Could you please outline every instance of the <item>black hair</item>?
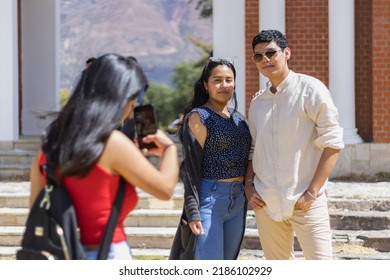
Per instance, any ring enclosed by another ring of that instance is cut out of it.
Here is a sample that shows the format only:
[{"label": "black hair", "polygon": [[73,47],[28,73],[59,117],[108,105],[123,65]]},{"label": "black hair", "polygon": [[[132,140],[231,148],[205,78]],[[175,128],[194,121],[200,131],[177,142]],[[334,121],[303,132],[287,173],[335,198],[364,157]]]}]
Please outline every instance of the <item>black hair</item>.
[{"label": "black hair", "polygon": [[133,56],[129,56],[126,58],[134,60],[136,62],[138,62],[136,58]]},{"label": "black hair", "polygon": [[[135,58],[137,57],[131,56],[127,56],[127,58],[132,60],[138,63],[139,63],[137,59]],[[148,83],[145,85],[144,92],[147,92],[145,91],[149,88],[149,84]]]},{"label": "black hair", "polygon": [[97,59],[95,57],[91,57],[87,59],[85,63],[87,65],[91,63]]},{"label": "black hair", "polygon": [[42,150],[50,160],[58,167],[61,176],[85,176],[91,168],[98,160],[102,154],[107,140],[111,133],[119,126],[127,104],[130,100],[135,99],[147,84],[147,80],[140,66],[132,60],[116,54],[106,54],[96,58],[93,62],[82,74],[69,100],[58,116],[48,127],[42,137]]},{"label": "black hair", "polygon": [[[222,59],[212,59],[210,58],[207,63],[202,72],[200,77],[195,83],[193,89],[193,95],[187,106],[185,107],[183,117],[183,121],[187,114],[191,112],[192,109],[201,107],[208,101],[209,95],[207,91],[204,86],[208,81],[214,68],[221,65],[225,65],[231,69],[233,73],[234,79],[236,81],[236,71],[233,63],[226,59],[220,58]],[[237,100],[235,88],[234,87],[233,93],[234,111],[237,111]],[[179,127],[178,132],[180,139],[182,136],[182,128],[181,130],[182,122]]]},{"label": "black hair", "polygon": [[273,40],[281,49],[285,49],[288,45],[285,35],[283,35],[280,31],[276,30],[262,30],[262,31],[253,37],[252,44],[252,50],[254,51],[255,48],[257,44],[262,43],[269,43]]}]

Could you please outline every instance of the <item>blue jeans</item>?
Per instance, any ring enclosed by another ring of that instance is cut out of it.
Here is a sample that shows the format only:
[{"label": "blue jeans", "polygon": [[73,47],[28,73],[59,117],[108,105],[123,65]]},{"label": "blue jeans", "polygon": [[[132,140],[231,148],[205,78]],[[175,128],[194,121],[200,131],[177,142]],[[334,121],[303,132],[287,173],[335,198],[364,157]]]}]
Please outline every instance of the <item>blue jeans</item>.
[{"label": "blue jeans", "polygon": [[224,182],[212,180],[207,180],[203,179],[200,184],[200,212],[201,220],[205,233],[196,237],[195,250],[195,259],[200,260],[235,260],[238,254],[245,229],[245,214],[244,210],[246,201],[244,193],[244,186],[242,182]]},{"label": "blue jeans", "polygon": [[[132,260],[131,249],[127,241],[121,241],[123,242],[113,243],[111,244],[109,250],[108,257],[107,255],[107,260]],[[89,260],[97,260],[98,250],[88,250],[84,245],[84,249],[86,253],[88,261]]]}]

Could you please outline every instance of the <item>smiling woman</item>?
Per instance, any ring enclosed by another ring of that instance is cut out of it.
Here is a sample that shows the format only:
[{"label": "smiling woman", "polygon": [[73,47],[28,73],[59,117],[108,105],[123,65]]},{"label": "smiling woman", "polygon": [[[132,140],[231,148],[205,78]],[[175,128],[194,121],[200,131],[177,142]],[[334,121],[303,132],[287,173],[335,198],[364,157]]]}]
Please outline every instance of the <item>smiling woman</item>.
[{"label": "smiling woman", "polygon": [[[170,259],[197,259],[232,260],[237,258],[244,233],[246,212],[246,202],[243,183],[251,139],[245,119],[236,109],[237,105],[235,87],[236,72],[234,66],[228,59],[218,58],[210,58],[203,70],[201,76],[194,85],[194,94],[189,104],[184,111],[184,120],[179,129],[179,135],[183,148],[184,160],[181,166],[181,178],[184,184],[185,192],[185,202],[181,219],[172,247]],[[227,106],[232,99],[234,103],[234,108]]]}]

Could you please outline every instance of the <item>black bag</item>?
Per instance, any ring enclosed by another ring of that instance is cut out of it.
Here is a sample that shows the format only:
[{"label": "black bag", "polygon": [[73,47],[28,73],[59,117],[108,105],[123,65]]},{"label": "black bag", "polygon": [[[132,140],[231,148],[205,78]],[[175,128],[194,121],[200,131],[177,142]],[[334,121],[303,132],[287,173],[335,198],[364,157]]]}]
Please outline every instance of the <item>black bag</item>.
[{"label": "black bag", "polygon": [[[87,259],[82,245],[79,240],[78,229],[75,211],[68,193],[59,183],[54,175],[55,169],[54,165],[50,164],[40,166],[46,170],[46,175],[47,185],[38,195],[31,209],[26,222],[26,226],[21,245],[21,249],[16,252],[16,260],[78,260]],[[121,178],[117,196],[99,250],[98,259],[106,259],[114,230],[119,214],[121,205],[123,200],[124,186],[124,180]]]},{"label": "black bag", "polygon": [[54,167],[49,164],[40,166],[46,170],[47,185],[38,195],[31,209],[26,222],[26,227],[21,244],[22,248],[16,252],[16,260],[23,260],[38,259],[43,260],[58,259],[62,260],[71,259],[75,260],[87,258],[78,237],[78,227],[74,208],[70,198],[66,190],[60,185],[52,174],[54,174]]}]

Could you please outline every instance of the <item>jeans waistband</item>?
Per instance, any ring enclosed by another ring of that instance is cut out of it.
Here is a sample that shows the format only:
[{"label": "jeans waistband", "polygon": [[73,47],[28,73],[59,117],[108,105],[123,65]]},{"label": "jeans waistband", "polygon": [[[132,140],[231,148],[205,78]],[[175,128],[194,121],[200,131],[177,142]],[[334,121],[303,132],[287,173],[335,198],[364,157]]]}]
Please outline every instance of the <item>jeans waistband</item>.
[{"label": "jeans waistband", "polygon": [[207,190],[218,191],[219,193],[223,193],[230,194],[233,192],[239,192],[244,191],[244,187],[243,182],[228,182],[213,180],[206,179],[202,179],[201,182],[200,187],[201,185],[201,190]]}]

